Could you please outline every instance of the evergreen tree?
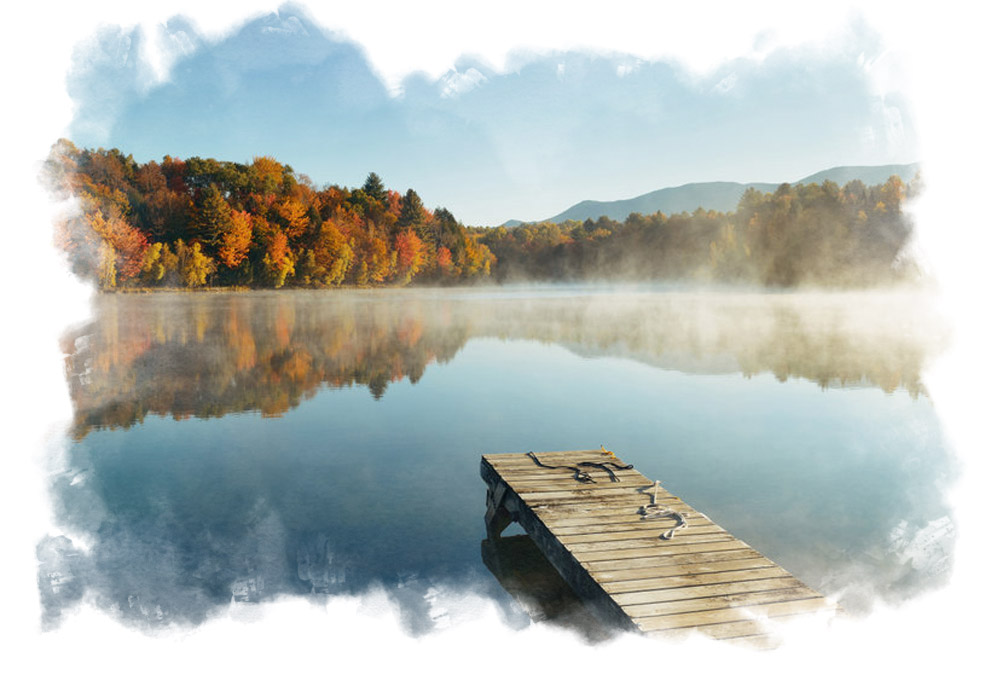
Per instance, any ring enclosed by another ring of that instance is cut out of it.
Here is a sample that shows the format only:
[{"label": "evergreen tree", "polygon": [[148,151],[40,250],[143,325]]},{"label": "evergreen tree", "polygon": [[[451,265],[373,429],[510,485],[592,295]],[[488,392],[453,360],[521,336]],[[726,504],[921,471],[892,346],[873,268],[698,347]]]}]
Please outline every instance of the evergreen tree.
[{"label": "evergreen tree", "polygon": [[368,176],[362,188],[367,195],[376,201],[384,205],[387,198],[387,191],[380,177],[375,172],[371,172]]},{"label": "evergreen tree", "polygon": [[212,184],[201,192],[200,199],[196,205],[190,236],[213,248],[219,244],[224,234],[231,230],[232,224],[232,210],[216,185]]},{"label": "evergreen tree", "polygon": [[425,209],[421,199],[417,193],[412,189],[408,189],[406,193],[403,197],[400,216],[396,224],[397,229],[402,230],[409,227],[420,227],[425,222]]}]

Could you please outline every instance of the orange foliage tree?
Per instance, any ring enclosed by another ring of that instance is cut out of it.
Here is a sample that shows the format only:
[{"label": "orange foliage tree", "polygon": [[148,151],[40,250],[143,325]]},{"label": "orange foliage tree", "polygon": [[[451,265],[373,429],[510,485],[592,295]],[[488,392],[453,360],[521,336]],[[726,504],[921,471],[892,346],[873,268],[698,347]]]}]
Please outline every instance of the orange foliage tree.
[{"label": "orange foliage tree", "polygon": [[244,211],[232,210],[229,228],[223,233],[218,255],[221,262],[230,269],[237,267],[246,259],[249,252],[253,233],[251,215]]}]

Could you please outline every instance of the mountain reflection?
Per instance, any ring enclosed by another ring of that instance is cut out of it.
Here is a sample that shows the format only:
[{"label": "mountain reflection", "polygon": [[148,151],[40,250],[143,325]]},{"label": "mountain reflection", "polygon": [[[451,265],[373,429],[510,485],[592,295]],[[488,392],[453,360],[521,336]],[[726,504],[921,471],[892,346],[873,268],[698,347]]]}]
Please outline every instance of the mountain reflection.
[{"label": "mountain reflection", "polygon": [[915,398],[924,392],[920,370],[944,346],[942,328],[920,297],[901,293],[833,294],[749,294],[669,292],[586,292],[552,289],[549,293],[500,291],[446,291],[245,293],[128,295],[105,295],[96,300],[93,322],[64,337],[68,380],[74,407],[73,435],[79,440],[94,428],[129,427],[151,414],[179,419],[220,417],[233,412],[258,412],[265,417],[280,416],[323,389],[365,385],[377,400],[392,383],[406,378],[416,384],[430,362],[449,362],[467,342],[480,336],[557,343],[582,356],[629,358],[664,369],[694,374],[773,374],[777,379],[802,378],[826,387],[876,386],[888,392],[903,389]]}]

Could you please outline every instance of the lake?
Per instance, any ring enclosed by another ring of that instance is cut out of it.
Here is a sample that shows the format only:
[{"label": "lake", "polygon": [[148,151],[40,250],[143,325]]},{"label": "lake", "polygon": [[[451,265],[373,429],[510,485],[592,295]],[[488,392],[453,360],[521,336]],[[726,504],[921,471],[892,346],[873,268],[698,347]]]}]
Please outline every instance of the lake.
[{"label": "lake", "polygon": [[66,377],[75,412],[59,472],[52,477],[51,498],[61,535],[39,543],[40,589],[47,624],[57,625],[66,608],[85,597],[132,626],[197,625],[236,602],[250,606],[282,596],[324,597],[383,587],[398,604],[407,628],[416,634],[447,624],[449,612],[434,593],[455,588],[492,598],[511,626],[524,626],[529,616],[573,622],[571,597],[552,603],[531,577],[559,586],[514,535],[503,575],[483,546],[485,485],[478,475],[482,453],[591,449],[604,445],[823,594],[838,595],[849,614],[864,615],[877,600],[898,604],[946,583],[956,529],[944,496],[958,469],[920,374],[946,346],[946,333],[924,298],[914,292],[782,293],[566,286],[465,289],[98,295],[90,322],[65,333]]}]

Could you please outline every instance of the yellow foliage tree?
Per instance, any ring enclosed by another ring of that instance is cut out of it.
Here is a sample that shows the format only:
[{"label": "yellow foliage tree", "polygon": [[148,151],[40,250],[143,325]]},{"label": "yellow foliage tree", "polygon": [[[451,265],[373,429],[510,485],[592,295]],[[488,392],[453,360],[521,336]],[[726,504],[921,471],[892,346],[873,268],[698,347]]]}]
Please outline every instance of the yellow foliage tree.
[{"label": "yellow foliage tree", "polygon": [[319,278],[324,285],[339,285],[343,282],[354,259],[354,253],[350,246],[347,234],[338,225],[334,220],[327,220],[321,226],[314,253]]},{"label": "yellow foliage tree", "polygon": [[186,287],[200,287],[206,284],[208,276],[215,271],[216,266],[214,260],[202,252],[201,244],[197,242],[187,245],[179,239],[175,245],[178,261],[178,269],[181,283]]}]

